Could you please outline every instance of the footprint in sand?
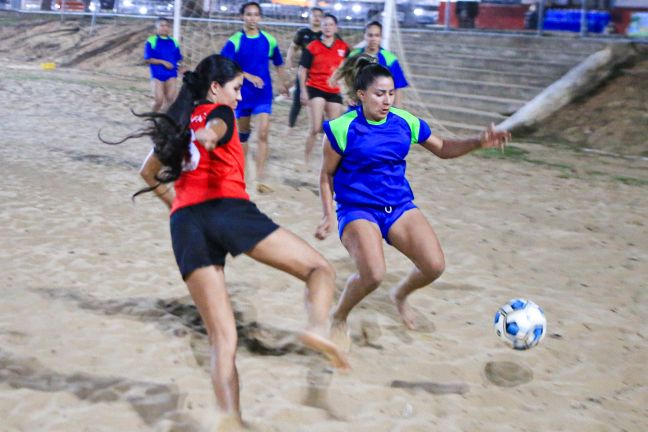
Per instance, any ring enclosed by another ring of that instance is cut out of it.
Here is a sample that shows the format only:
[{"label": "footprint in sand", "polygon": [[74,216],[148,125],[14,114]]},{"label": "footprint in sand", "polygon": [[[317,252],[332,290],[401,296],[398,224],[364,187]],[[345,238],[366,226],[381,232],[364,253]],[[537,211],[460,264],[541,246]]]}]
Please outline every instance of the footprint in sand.
[{"label": "footprint in sand", "polygon": [[390,387],[395,388],[400,388],[410,390],[422,390],[428,393],[437,395],[454,394],[459,394],[463,395],[469,391],[469,386],[464,383],[455,383],[445,384],[427,381],[414,381],[414,382],[398,380],[391,381]]}]

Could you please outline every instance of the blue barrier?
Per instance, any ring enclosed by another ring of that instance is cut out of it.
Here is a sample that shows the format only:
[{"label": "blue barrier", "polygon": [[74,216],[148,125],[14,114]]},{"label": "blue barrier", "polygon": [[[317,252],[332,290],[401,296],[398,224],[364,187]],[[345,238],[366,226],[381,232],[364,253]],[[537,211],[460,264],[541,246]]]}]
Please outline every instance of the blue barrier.
[{"label": "blue barrier", "polygon": [[[545,14],[543,28],[545,30],[579,32],[581,25],[581,10],[577,9],[548,9]],[[611,14],[607,11],[592,10],[594,11],[587,11],[587,27],[589,33],[602,33],[605,29],[611,20]]]}]

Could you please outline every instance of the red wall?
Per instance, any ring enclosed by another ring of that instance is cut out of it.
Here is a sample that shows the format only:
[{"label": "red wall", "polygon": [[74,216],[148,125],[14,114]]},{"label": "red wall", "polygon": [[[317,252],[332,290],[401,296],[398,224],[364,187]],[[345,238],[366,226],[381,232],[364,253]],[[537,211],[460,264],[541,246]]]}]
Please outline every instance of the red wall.
[{"label": "red wall", "polygon": [[615,32],[621,34],[625,34],[626,30],[630,23],[631,15],[634,12],[648,12],[648,8],[614,8],[612,11],[612,21],[615,25]]},{"label": "red wall", "polygon": [[476,27],[486,29],[520,30],[524,29],[524,17],[529,8],[529,5],[513,5],[485,4],[481,3],[479,9],[479,14],[476,20]]},{"label": "red wall", "polygon": [[[479,8],[479,13],[475,22],[475,27],[483,29],[492,29],[515,30],[524,29],[524,16],[530,5],[510,5],[490,4],[480,3]],[[458,28],[458,20],[455,14],[455,9],[456,3],[451,3],[450,27]],[[445,2],[439,3],[439,24],[445,24]]]}]

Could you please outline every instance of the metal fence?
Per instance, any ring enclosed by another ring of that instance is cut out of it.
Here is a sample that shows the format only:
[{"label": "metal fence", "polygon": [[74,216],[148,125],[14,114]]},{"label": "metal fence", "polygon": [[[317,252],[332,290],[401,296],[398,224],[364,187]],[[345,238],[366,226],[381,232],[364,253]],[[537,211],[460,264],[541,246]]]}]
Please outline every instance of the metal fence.
[{"label": "metal fence", "polygon": [[[542,35],[548,33],[603,37],[629,37],[644,42],[648,39],[648,0],[488,0],[474,1],[410,0],[396,3],[396,18],[401,28],[446,30],[482,30]],[[146,18],[161,16],[173,17],[174,11],[174,0],[0,0],[0,9],[11,10],[23,13],[58,13],[62,19],[70,15],[89,15],[94,17],[124,16]],[[385,1],[339,0],[330,3],[323,9],[337,16],[343,25],[360,25],[372,19],[381,19]],[[244,0],[185,0],[182,9],[182,19],[238,19],[238,9]],[[291,4],[265,3],[261,0],[265,18],[304,23],[307,17],[308,7]]]}]

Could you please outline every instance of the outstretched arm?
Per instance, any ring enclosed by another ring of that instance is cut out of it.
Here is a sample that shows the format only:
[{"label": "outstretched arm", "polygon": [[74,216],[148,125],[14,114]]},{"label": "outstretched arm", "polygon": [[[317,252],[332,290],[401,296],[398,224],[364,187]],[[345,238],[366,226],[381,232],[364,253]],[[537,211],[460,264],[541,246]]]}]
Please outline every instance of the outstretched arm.
[{"label": "outstretched arm", "polygon": [[139,173],[149,187],[154,187],[153,191],[160,200],[169,208],[171,208],[175,195],[174,189],[168,184],[160,184],[160,182],[155,178],[162,168],[162,164],[155,154],[153,150],[151,150],[144,161],[140,169]]},{"label": "outstretched arm", "polygon": [[440,158],[445,159],[455,158],[461,156],[479,148],[498,148],[503,150],[511,135],[508,131],[497,131],[492,123],[491,126],[476,136],[465,138],[456,138],[444,139],[431,135],[422,145],[430,151]]},{"label": "outstretched arm", "polygon": [[316,238],[322,240],[327,237],[330,232],[334,215],[333,202],[333,176],[341,160],[341,156],[333,150],[326,135],[323,139],[323,158],[320,173],[320,198],[322,202],[323,216],[315,234]]}]

